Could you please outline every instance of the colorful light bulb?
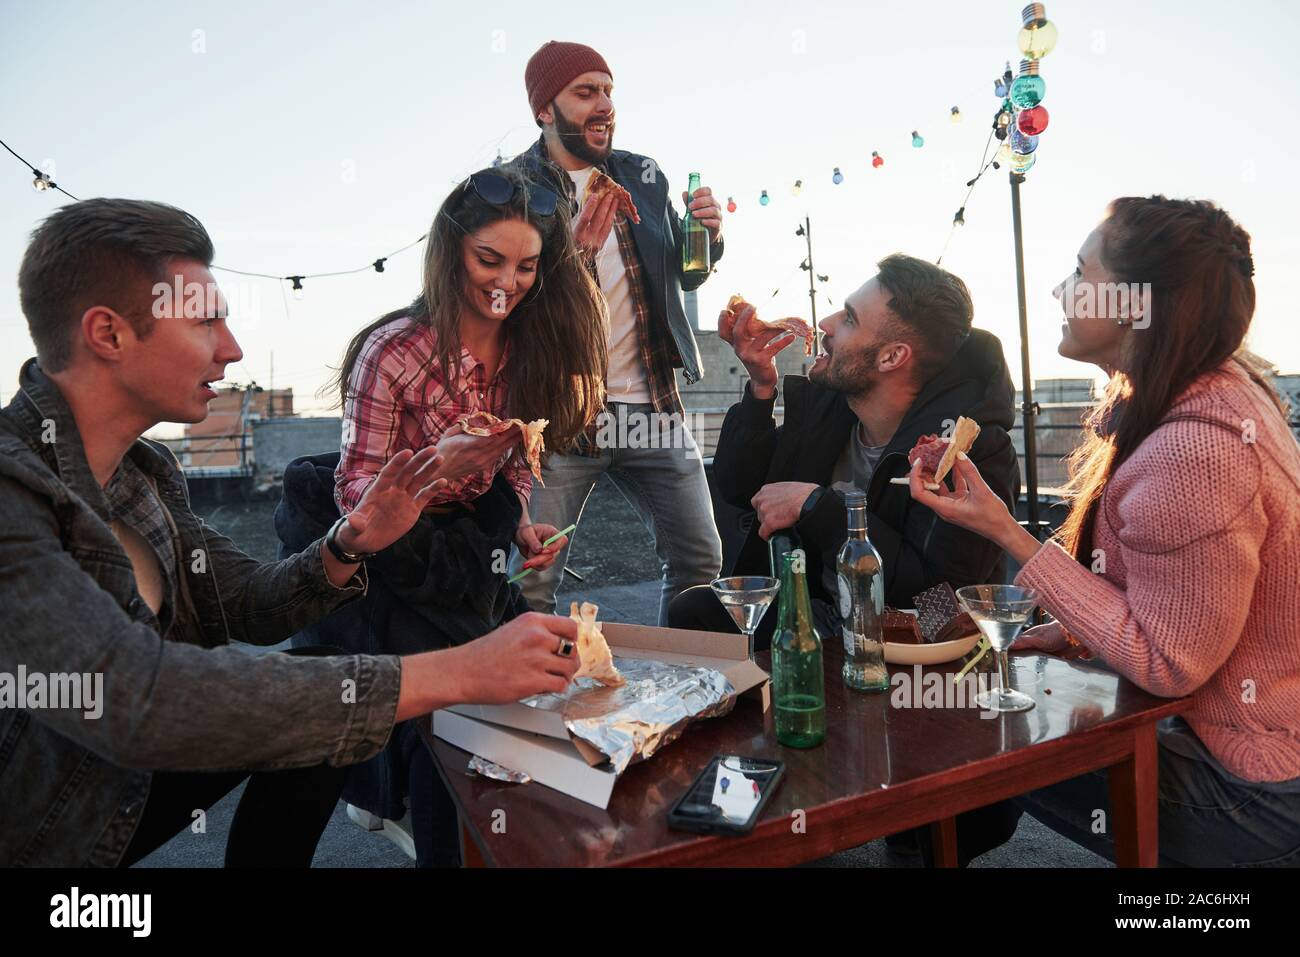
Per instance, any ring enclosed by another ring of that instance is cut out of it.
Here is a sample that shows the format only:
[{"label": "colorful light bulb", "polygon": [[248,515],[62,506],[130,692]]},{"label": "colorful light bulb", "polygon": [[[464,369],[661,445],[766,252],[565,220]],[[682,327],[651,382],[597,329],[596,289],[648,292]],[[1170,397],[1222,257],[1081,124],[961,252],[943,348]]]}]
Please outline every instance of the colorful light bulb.
[{"label": "colorful light bulb", "polygon": [[769,204],[770,200],[768,194],[766,190],[762,190],[759,200],[761,206],[766,206]]},{"label": "colorful light bulb", "polygon": [[877,169],[883,166],[884,160],[877,151],[872,151],[872,166]]},{"label": "colorful light bulb", "polygon": [[832,180],[835,185],[838,185],[842,183],[844,178],[839,168],[835,166],[833,173]]},{"label": "colorful light bulb", "polygon": [[1012,172],[1022,174],[1027,171],[1035,164],[1036,160],[1035,154],[1027,154],[1025,155],[1013,153],[1009,165]]},{"label": "colorful light bulb", "polygon": [[911,134],[911,143],[914,148],[921,148],[924,144],[924,138],[914,129]]},{"label": "colorful light bulb", "polygon": [[38,191],[45,191],[51,188],[52,184],[49,175],[38,170],[33,181],[33,188]]},{"label": "colorful light bulb", "polygon": [[1046,87],[1043,79],[1039,74],[1039,65],[1037,60],[1021,60],[1020,73],[1010,86],[1009,99],[1015,108],[1022,110],[1037,106],[1044,96]]},{"label": "colorful light bulb", "polygon": [[1032,153],[1036,150],[1039,140],[1038,136],[1026,134],[1017,128],[1013,128],[1010,132],[1007,142],[1012,152],[1019,155],[1027,155]]},{"label": "colorful light bulb", "polygon": [[999,166],[1009,165],[1014,154],[1011,149],[1009,142],[1003,142],[995,155],[994,160]]},{"label": "colorful light bulb", "polygon": [[953,123],[958,123],[961,121],[962,117],[959,107],[954,105],[950,110],[950,118]]},{"label": "colorful light bulb", "polygon": [[792,188],[792,196],[799,196],[802,190],[802,179],[797,179],[794,184]]},{"label": "colorful light bulb", "polygon": [[1018,36],[1018,46],[1023,55],[1027,58],[1036,60],[1050,53],[1055,47],[1058,37],[1057,28],[1046,17],[1044,3],[1031,3],[1022,10],[1023,26]]},{"label": "colorful light bulb", "polygon": [[1037,136],[1047,129],[1049,121],[1048,111],[1040,105],[1019,112],[1017,116],[1017,127],[1020,132],[1030,136]]},{"label": "colorful light bulb", "polygon": [[728,196],[727,208],[728,213],[734,213],[737,208],[734,198]]}]

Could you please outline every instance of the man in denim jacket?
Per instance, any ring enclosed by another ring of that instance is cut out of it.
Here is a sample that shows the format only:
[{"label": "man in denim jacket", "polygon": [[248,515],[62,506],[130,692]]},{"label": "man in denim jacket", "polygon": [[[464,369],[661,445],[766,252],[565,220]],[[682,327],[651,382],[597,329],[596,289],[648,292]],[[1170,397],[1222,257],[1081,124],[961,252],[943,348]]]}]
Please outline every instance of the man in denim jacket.
[{"label": "man in denim jacket", "polygon": [[[394,456],[353,513],[316,545],[280,563],[258,563],[191,513],[184,479],[169,449],[139,436],[161,421],[201,422],[226,365],[242,358],[211,273],[212,243],[199,221],[175,207],[141,201],[94,199],[63,207],[36,229],[20,269],[20,294],[38,356],[22,366],[20,393],[0,413],[0,768],[5,808],[0,820],[0,865],[117,866],[138,860],[255,771],[233,825],[227,863],[308,864],[343,781],[336,768],[369,758],[382,748],[396,723],[456,702],[503,702],[565,687],[576,668],[576,623],[564,618],[527,614],[466,647],[409,656],[251,656],[230,643],[275,644],[366,590],[363,559],[404,536],[436,489],[434,450]],[[296,800],[315,804],[301,821]]]}]

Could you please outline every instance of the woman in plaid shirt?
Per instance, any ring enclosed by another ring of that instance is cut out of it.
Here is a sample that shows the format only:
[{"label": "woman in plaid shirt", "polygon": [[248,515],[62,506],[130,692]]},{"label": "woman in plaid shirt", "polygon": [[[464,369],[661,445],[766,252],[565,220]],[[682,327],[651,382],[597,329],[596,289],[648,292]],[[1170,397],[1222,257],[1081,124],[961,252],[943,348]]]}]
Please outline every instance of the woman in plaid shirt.
[{"label": "woman in plaid shirt", "polygon": [[422,294],[409,306],[383,316],[354,336],[344,357],[339,384],[344,406],[343,439],[334,495],[342,512],[350,511],[385,464],[397,451],[437,445],[444,461],[437,475],[449,484],[431,503],[470,502],[487,492],[499,471],[518,494],[520,513],[515,541],[530,567],[545,568],[553,562],[565,538],[544,549],[541,543],[558,530],[527,517],[532,480],[517,429],[490,438],[464,434],[457,420],[469,412],[485,411],[502,418],[549,419],[544,435],[547,450],[568,450],[603,406],[607,323],[598,289],[578,258],[568,226],[569,200],[560,181],[542,182],[515,164],[477,172],[456,187],[440,208],[428,235]]}]

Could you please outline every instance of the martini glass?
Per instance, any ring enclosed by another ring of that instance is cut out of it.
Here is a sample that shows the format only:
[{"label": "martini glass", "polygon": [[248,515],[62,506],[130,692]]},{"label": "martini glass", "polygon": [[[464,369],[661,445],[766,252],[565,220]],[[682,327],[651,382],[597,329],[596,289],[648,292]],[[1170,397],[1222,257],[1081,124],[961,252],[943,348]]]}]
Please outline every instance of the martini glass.
[{"label": "martini glass", "polygon": [[979,706],[986,710],[999,712],[1015,712],[1031,710],[1036,704],[1033,699],[1011,687],[1008,651],[1028,620],[1037,602],[1038,596],[1034,589],[1012,585],[973,585],[957,589],[956,594],[959,600],[990,644],[996,654],[1000,682],[997,690],[979,693],[975,698]]},{"label": "martini glass", "polygon": [[740,631],[747,636],[749,657],[754,658],[754,633],[763,616],[779,590],[780,584],[777,579],[763,576],[735,576],[713,580],[711,587],[721,603],[731,616]]}]

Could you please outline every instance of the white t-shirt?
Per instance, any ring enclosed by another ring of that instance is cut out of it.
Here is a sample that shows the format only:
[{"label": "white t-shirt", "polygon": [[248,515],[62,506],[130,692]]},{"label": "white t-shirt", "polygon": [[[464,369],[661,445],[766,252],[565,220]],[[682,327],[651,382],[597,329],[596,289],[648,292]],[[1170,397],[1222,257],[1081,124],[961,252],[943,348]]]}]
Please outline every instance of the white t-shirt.
[{"label": "white t-shirt", "polygon": [[[616,231],[612,230],[595,258],[600,287],[608,309],[610,333],[606,382],[608,400],[629,403],[649,403],[651,399],[647,379],[647,372],[641,357],[629,282],[619,249]],[[583,170],[567,172],[577,187],[576,195],[581,198],[594,167],[589,167]]]}]

